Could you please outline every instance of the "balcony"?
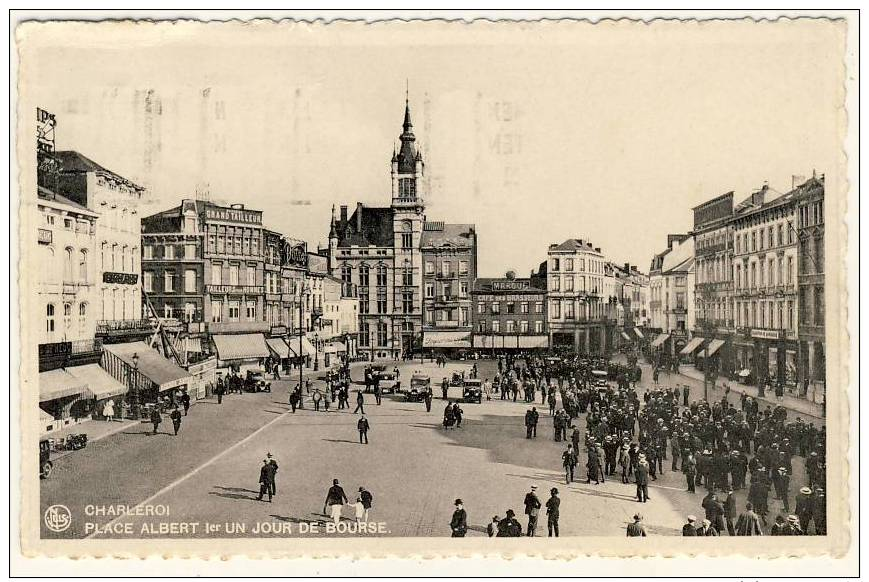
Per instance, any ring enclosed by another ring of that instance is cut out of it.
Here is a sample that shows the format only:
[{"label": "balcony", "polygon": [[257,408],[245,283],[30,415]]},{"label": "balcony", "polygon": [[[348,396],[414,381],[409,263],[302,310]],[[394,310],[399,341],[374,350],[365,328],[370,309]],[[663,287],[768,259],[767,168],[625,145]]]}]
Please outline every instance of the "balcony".
[{"label": "balcony", "polygon": [[208,332],[212,334],[233,333],[246,333],[269,332],[271,327],[269,322],[255,321],[230,321],[228,322],[209,322],[207,325]]},{"label": "balcony", "polygon": [[280,298],[281,302],[286,303],[296,303],[297,301],[297,297],[295,294],[289,293],[281,293]]},{"label": "balcony", "polygon": [[701,248],[699,248],[694,252],[698,256],[705,256],[721,252],[728,250],[728,246],[726,242],[709,245],[705,245]]},{"label": "balcony", "polygon": [[456,295],[437,295],[435,301],[440,304],[455,304],[459,303],[460,298]]},{"label": "balcony", "polygon": [[156,322],[149,319],[132,319],[128,320],[102,320],[97,322],[96,331],[96,336],[105,336],[118,337],[144,335],[153,332],[156,328]]},{"label": "balcony", "polygon": [[260,285],[216,285],[210,284],[205,286],[206,293],[212,294],[231,295],[262,295],[264,292],[264,286]]},{"label": "balcony", "polygon": [[435,320],[434,327],[439,328],[456,328],[460,327],[460,322],[455,320]]},{"label": "balcony", "polygon": [[439,280],[449,280],[458,278],[458,272],[452,271],[447,273],[439,272],[434,276]]}]

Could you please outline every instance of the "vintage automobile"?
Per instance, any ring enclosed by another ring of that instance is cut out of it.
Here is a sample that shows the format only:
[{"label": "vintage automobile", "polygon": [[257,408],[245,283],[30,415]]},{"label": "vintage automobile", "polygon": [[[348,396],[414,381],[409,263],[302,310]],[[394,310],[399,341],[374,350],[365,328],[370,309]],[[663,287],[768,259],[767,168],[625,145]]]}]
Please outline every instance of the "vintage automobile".
[{"label": "vintage automobile", "polygon": [[464,381],[463,392],[463,401],[469,403],[473,402],[478,404],[481,403],[482,397],[482,382],[478,379],[468,379]]},{"label": "vintage automobile", "polygon": [[39,444],[39,477],[46,480],[50,475],[53,468],[53,464],[50,459],[50,452],[51,450],[49,440],[41,440]]},{"label": "vintage automobile", "polygon": [[431,394],[432,390],[431,383],[431,379],[428,375],[414,374],[411,379],[409,388],[405,392],[405,396],[408,401],[420,401],[424,399],[426,394]]},{"label": "vintage automobile", "polygon": [[377,384],[382,395],[387,393],[394,394],[400,392],[400,383],[394,372],[381,372],[377,378]]},{"label": "vintage automobile", "polygon": [[602,388],[604,389],[608,387],[608,374],[605,370],[594,369],[591,371],[592,381],[592,385],[598,388]]},{"label": "vintage automobile", "polygon": [[469,374],[463,374],[458,371],[454,371],[449,382],[450,386],[457,387],[462,387],[465,381],[465,377]]},{"label": "vintage automobile", "polygon": [[244,381],[243,388],[245,392],[271,392],[270,382],[266,381],[263,372],[259,371],[248,370]]},{"label": "vintage automobile", "polygon": [[374,364],[366,368],[366,372],[367,376],[371,378],[371,382],[369,385],[366,381],[366,392],[370,392],[372,388],[376,385],[381,374],[386,373],[386,365],[380,364]]}]

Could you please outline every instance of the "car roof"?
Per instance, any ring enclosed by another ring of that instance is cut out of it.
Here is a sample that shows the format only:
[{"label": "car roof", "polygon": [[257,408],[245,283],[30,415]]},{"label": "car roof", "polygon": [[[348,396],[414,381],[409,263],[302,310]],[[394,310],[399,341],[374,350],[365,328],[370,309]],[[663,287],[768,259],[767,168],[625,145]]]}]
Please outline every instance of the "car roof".
[{"label": "car roof", "polygon": [[413,374],[412,379],[426,380],[430,380],[430,376],[422,374]]}]

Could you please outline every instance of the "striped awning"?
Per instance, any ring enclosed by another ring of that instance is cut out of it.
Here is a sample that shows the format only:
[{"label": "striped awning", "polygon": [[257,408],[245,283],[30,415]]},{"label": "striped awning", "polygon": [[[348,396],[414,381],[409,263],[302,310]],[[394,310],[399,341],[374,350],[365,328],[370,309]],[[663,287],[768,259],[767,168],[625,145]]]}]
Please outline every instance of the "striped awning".
[{"label": "striped awning", "polygon": [[273,354],[282,359],[286,359],[292,357],[289,347],[283,339],[279,338],[267,338],[266,343],[268,348]]},{"label": "striped awning", "polygon": [[304,356],[312,356],[316,355],[316,351],[308,338],[303,336],[300,349],[299,337],[292,337],[286,339],[294,358],[299,356],[300,352]]},{"label": "striped awning", "polygon": [[88,387],[87,383],[67,371],[63,369],[57,369],[39,373],[39,402],[45,402],[65,397],[80,395],[87,393]]},{"label": "striped awning", "polygon": [[658,347],[662,345],[668,338],[669,340],[670,335],[662,333],[657,336],[651,343],[651,347]]},{"label": "striped awning", "polygon": [[703,337],[694,337],[684,346],[680,352],[680,355],[686,355],[691,354],[695,350],[703,343],[704,339]]},{"label": "striped awning", "polygon": [[66,369],[72,374],[87,385],[87,395],[98,400],[120,395],[125,394],[128,390],[126,386],[118,381],[110,375],[97,364],[89,364]]},{"label": "striped awning", "polygon": [[222,335],[215,335],[212,337],[217,351],[219,360],[224,361],[241,360],[245,360],[268,357],[270,354],[266,344],[263,334],[240,334],[234,335],[224,334]]},{"label": "striped awning", "polygon": [[104,351],[112,354],[124,362],[129,368],[135,367],[137,371],[149,379],[158,386],[158,391],[163,391],[184,386],[192,381],[190,373],[166,358],[143,341],[118,344],[104,344]]},{"label": "striped awning", "polygon": [[710,341],[710,342],[705,353],[709,356],[713,355],[720,347],[724,345],[725,342],[722,340],[714,339]]}]

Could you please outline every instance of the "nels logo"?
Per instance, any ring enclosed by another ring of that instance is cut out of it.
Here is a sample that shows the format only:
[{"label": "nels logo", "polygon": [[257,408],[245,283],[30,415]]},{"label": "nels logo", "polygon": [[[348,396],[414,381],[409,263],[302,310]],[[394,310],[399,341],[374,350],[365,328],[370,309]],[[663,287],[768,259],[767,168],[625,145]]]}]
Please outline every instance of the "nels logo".
[{"label": "nels logo", "polygon": [[45,510],[44,517],[44,523],[49,530],[56,532],[62,532],[70,527],[72,519],[70,510],[65,505],[52,505]]}]

